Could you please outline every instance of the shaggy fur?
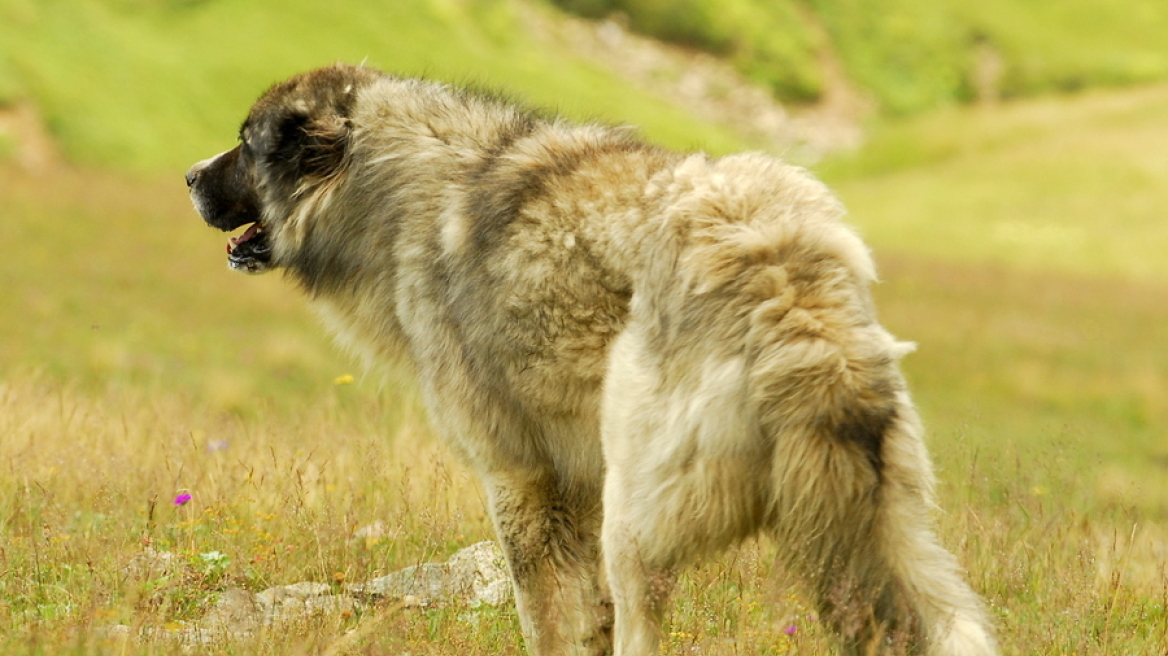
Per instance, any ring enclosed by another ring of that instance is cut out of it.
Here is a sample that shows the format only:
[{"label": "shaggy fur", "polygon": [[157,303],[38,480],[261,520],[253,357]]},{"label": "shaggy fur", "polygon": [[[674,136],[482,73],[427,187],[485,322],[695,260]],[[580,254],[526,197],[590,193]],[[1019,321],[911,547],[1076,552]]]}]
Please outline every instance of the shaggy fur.
[{"label": "shaggy fur", "polygon": [[695,559],[762,532],[781,545],[787,568],[801,575],[846,654],[913,652],[941,656],[983,656],[997,653],[980,603],[932,532],[933,479],[919,424],[896,361],[909,350],[877,324],[868,289],[875,275],[867,248],[840,220],[843,210],[826,188],[802,170],[754,153],[721,158],[673,153],[641,142],[631,130],[565,123],[487,94],[355,67],[333,66],[280,82],[259,99],[242,127],[240,146],[194,166],[186,176],[196,207],[208,223],[225,231],[252,224],[228,246],[231,266],[251,272],[280,268],[300,284],[342,342],[373,360],[405,355],[414,364],[434,425],[479,476],[513,576],[524,637],[532,654],[654,655],[674,573]]}]

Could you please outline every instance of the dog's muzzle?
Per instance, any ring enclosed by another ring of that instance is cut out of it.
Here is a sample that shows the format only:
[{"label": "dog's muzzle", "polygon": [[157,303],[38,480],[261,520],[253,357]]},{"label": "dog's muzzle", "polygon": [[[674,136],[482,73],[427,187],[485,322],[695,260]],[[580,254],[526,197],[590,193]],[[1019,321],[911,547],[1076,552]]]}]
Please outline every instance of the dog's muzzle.
[{"label": "dog's muzzle", "polygon": [[232,269],[248,273],[261,273],[271,268],[271,242],[259,218],[260,214],[254,194],[247,182],[240,177],[239,150],[232,150],[196,163],[185,173],[185,180],[196,210],[209,225],[224,231],[230,231],[245,225],[249,227],[238,236],[230,238],[227,245],[228,263]]}]

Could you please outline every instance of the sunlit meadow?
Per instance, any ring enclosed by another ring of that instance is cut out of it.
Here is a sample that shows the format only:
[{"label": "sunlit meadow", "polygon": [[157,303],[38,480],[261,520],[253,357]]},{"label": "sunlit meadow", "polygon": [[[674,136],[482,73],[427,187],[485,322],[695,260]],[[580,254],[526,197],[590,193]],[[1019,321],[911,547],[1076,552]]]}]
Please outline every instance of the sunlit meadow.
[{"label": "sunlit meadow", "polygon": [[[475,480],[432,437],[405,368],[365,372],[331,346],[292,288],[277,276],[249,278],[225,271],[221,235],[203,226],[188,206],[180,178],[154,179],[63,169],[36,176],[0,168],[0,232],[0,563],[0,652],[7,654],[184,654],[169,634],[193,623],[228,588],[260,589],[307,580],[338,587],[422,562],[437,561],[492,534]],[[1168,348],[1168,291],[1162,209],[1168,206],[1168,101],[1161,91],[960,112],[893,127],[858,159],[824,167],[875,248],[885,280],[876,289],[884,321],[896,335],[920,344],[904,365],[927,422],[941,481],[941,534],[987,600],[1007,654],[1162,654],[1168,644]],[[766,543],[753,543],[697,565],[681,579],[667,629],[666,654],[826,654],[832,643]],[[222,637],[205,649],[233,654],[522,654],[513,609],[407,608],[389,604],[318,617],[278,631]],[[132,563],[149,550],[172,553],[185,564],[181,575],[141,576]],[[912,139],[935,150],[895,161]],[[1086,236],[1064,248],[1051,241],[1062,234]]]}]

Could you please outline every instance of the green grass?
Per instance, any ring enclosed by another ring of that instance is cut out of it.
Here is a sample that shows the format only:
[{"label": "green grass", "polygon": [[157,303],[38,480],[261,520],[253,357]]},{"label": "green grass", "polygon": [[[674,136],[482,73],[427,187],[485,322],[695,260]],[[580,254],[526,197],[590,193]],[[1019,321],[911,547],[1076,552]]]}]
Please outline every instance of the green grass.
[{"label": "green grass", "polygon": [[162,2],[95,0],[0,1],[0,97],[32,97],[71,162],[138,171],[184,170],[189,164],[229,145],[251,102],[272,83],[294,73],[337,61],[364,62],[388,70],[456,81],[508,86],[531,102],[551,106],[576,117],[596,117],[642,125],[651,138],[679,147],[705,147],[719,152],[741,148],[745,142],[730,128],[706,123],[573,54],[561,44],[543,41],[526,31],[515,2],[419,1],[389,3],[365,0],[337,4],[256,0],[248,2]]},{"label": "green grass", "polygon": [[1162,35],[1168,32],[1168,8],[1158,0],[1132,0],[1120,3],[1103,0],[1066,0],[1050,3],[1015,0],[889,0],[877,3],[854,0],[650,0],[554,0],[560,5],[589,17],[622,14],[634,30],[729,57],[747,74],[772,88],[782,99],[804,101],[818,97],[824,88],[818,57],[824,49],[832,49],[843,63],[845,76],[876,100],[884,111],[893,115],[914,114],[926,109],[973,99],[979,53],[988,47],[1000,59],[1003,69],[998,91],[1006,97],[1032,96],[1053,91],[1073,91],[1101,85],[1122,85],[1164,79],[1168,74],[1168,48]]},{"label": "green grass", "polygon": [[[0,281],[11,291],[0,298],[0,358],[6,371],[38,372],[92,389],[110,385],[168,389],[197,393],[205,391],[208,398],[245,411],[252,393],[261,385],[272,400],[293,392],[306,393],[346,371],[324,338],[300,326],[309,318],[300,301],[278,278],[236,279],[222,266],[220,234],[201,225],[186,199],[181,178],[129,179],[110,174],[65,172],[46,178],[0,172],[0,194],[5,200],[6,221],[0,224],[0,241],[19,245],[0,269]],[[265,372],[258,381],[253,372]]]},{"label": "green grass", "polygon": [[751,78],[783,99],[804,102],[817,99],[823,92],[824,82],[816,60],[821,38],[797,2],[790,0],[721,0],[715,2],[701,0],[552,0],[555,4],[583,16],[596,19],[621,14],[633,30],[666,41],[698,48],[729,59]]},{"label": "green grass", "polygon": [[1163,118],[1168,112],[1168,86],[1159,85],[1118,93],[1088,93],[1072,99],[1050,98],[989,111],[957,107],[920,118],[876,126],[867,147],[855,155],[824,164],[820,173],[837,186],[867,238],[879,248],[924,254],[936,258],[1131,280],[1168,281],[1168,223],[1162,219],[1161,191],[1168,180],[1168,133]]},{"label": "green grass", "polygon": [[[593,117],[641,125],[652,139],[676,147],[728,152],[748,145],[734,127],[702,121],[575,54],[566,45],[532,35],[524,15],[554,13],[550,0],[405,0],[398,2],[356,0],[339,4],[261,0],[206,2],[179,0],[0,0],[0,107],[24,99],[33,101],[71,162],[141,172],[178,169],[226,145],[250,103],[268,84],[296,72],[335,61],[366,62],[385,69],[461,82],[470,80],[512,88],[534,103],[556,107],[575,117]],[[1168,51],[1161,36],[1168,31],[1168,10],[1160,0],[1071,0],[1054,4],[1004,0],[981,2],[901,0],[876,4],[842,0],[732,0],[560,0],[556,4],[595,16],[622,11],[635,29],[722,54],[750,77],[785,99],[802,103],[819,97],[826,85],[820,54],[830,49],[843,64],[843,75],[893,116],[970,100],[979,44],[989,44],[1004,62],[1001,91],[1007,98],[1163,79],[1168,75]],[[0,142],[0,157],[12,149]]]}]

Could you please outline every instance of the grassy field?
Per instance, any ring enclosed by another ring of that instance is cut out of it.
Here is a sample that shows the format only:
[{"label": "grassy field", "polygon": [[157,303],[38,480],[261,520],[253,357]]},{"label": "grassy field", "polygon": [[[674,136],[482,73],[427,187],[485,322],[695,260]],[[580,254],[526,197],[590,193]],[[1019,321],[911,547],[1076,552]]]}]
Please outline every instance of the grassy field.
[{"label": "grassy field", "polygon": [[[521,10],[550,11],[546,4],[457,0],[325,3],[110,0],[0,0],[0,105],[31,99],[68,161],[34,175],[4,162],[12,144],[0,143],[0,523],[0,654],[183,654],[172,638],[231,586],[255,590],[307,580],[338,586],[447,556],[492,534],[475,481],[432,437],[406,371],[361,372],[329,343],[295,291],[277,276],[246,278],[225,270],[222,235],[204,226],[190,208],[180,176],[186,165],[229,143],[245,107],[275,77],[332,60],[360,61],[439,77],[503,83],[535,102],[640,125],[656,142],[723,152],[748,146],[732,127],[708,124],[524,29]],[[1052,655],[1164,654],[1168,646],[1168,285],[1168,87],[1154,86],[977,108],[950,108],[873,125],[864,150],[823,163],[818,172],[839,191],[875,252],[885,280],[875,290],[886,325],[921,348],[904,363],[927,423],[941,479],[942,533],[992,607],[1006,653]],[[876,19],[847,2],[809,1],[823,30],[778,32],[767,21],[810,20],[794,3],[735,0],[719,18],[690,27],[733,33],[747,20],[750,39],[722,46],[755,76],[787,58],[799,64],[771,85],[796,97],[817,93],[814,49],[827,34],[851,75],[893,111],[911,112],[962,98],[969,30],[978,27],[1007,58],[1006,95],[1163,76],[1160,28],[1168,19],[1157,0],[1127,3],[1122,15],[1094,0],[1063,3],[1057,17],[1032,2],[933,3],[942,26],[914,41],[922,2],[899,0]],[[683,577],[670,620],[666,654],[825,654],[831,644],[764,544],[750,544],[693,569]],[[385,607],[332,615],[251,637],[222,637],[210,651],[228,654],[521,654],[513,610]],[[181,575],[136,576],[131,563],[148,549],[169,551],[191,566]],[[669,3],[596,1],[559,3],[659,11]],[[112,624],[163,629],[130,641],[109,636]],[[924,59],[937,73],[881,78],[911,70]],[[376,539],[358,533],[378,521],[389,529]],[[1098,28],[1079,36],[1084,19]]]},{"label": "grassy field", "polygon": [[231,140],[245,108],[273,81],[332,62],[366,63],[386,70],[452,81],[506,86],[528,100],[577,117],[604,116],[642,125],[653,139],[678,147],[703,147],[723,151],[741,148],[745,143],[732,129],[695,118],[691,113],[640,89],[617,74],[579,56],[565,44],[543,38],[528,28],[523,16],[552,11],[536,1],[406,0],[388,3],[377,0],[353,0],[342,4],[272,0],[240,2],[190,2],[183,0],[0,0],[0,106],[27,98],[36,104],[51,132],[71,161],[93,166],[140,172],[181,169]]},{"label": "grassy field", "polygon": [[[7,247],[0,273],[0,502],[0,652],[7,654],[178,654],[182,649],[162,635],[127,641],[105,637],[102,626],[182,627],[231,585],[253,590],[300,581],[360,581],[416,563],[444,559],[458,548],[492,536],[476,485],[432,438],[404,372],[364,375],[330,346],[294,291],[278,277],[245,278],[224,269],[221,234],[204,227],[189,208],[180,179],[65,169],[35,176],[0,167],[0,242]],[[1160,88],[941,114],[883,128],[857,157],[823,166],[877,252],[885,281],[875,289],[886,325],[921,348],[904,363],[928,425],[942,483],[942,534],[989,602],[1008,654],[1161,654],[1168,641],[1168,442],[1168,389],[1166,237],[1156,209],[1168,206],[1168,90]],[[750,544],[692,570],[681,580],[664,654],[823,654],[831,644],[763,544]],[[521,654],[513,610],[384,608],[326,617],[249,638],[221,638],[212,651],[234,654]],[[226,559],[183,577],[134,578],[126,566],[148,546],[176,553],[195,564],[216,551]],[[379,520],[391,529],[380,539],[357,539],[354,532]],[[193,496],[183,507],[172,502],[182,492]]]},{"label": "grassy field", "polygon": [[[845,0],[359,0],[339,4],[298,0],[200,1],[196,0],[0,0],[0,109],[22,102],[33,102],[71,162],[142,172],[181,167],[204,153],[238,125],[239,110],[275,79],[331,61],[362,62],[408,74],[505,85],[537,103],[554,106],[575,117],[599,115],[644,126],[652,139],[671,145],[727,152],[747,145],[732,127],[702,120],[585,57],[566,43],[530,29],[529,16],[553,17],[559,5],[592,16],[623,15],[633,29],[723,55],[751,78],[785,100],[805,102],[819,97],[834,84],[849,83],[887,115],[909,115],[973,100],[984,77],[997,95],[1014,98],[1103,86],[1119,86],[1168,79],[1168,8],[1161,0],[1063,0],[1055,4],[1015,0],[900,0],[872,3]],[[0,133],[0,158],[11,147]]]},{"label": "grassy field", "polygon": [[[1164,79],[1168,74],[1168,53],[1163,36],[1168,26],[1168,10],[1160,0],[1128,0],[1122,4],[1105,0],[1062,0],[1057,3],[1028,2],[1024,0],[888,0],[878,3],[836,0],[553,0],[556,4],[590,17],[616,16],[642,33],[720,54],[785,100],[804,101],[819,97],[826,89],[822,58],[826,52],[838,57],[845,75],[890,114],[914,114],[927,109],[969,101],[986,92],[1010,98],[1028,97],[1053,91],[1073,91],[1103,85],[1120,85]],[[987,81],[992,89],[978,88]]]}]

